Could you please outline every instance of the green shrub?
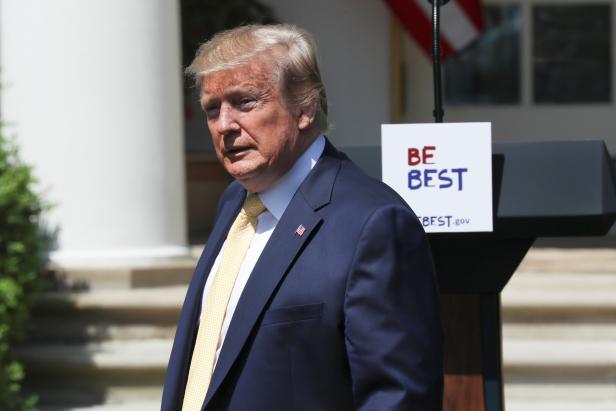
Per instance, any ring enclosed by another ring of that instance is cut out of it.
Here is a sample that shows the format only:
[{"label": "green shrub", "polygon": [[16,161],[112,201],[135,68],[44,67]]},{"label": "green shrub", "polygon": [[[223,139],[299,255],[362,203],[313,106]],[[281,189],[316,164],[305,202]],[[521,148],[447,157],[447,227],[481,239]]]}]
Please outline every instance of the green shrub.
[{"label": "green shrub", "polygon": [[15,359],[12,350],[12,345],[24,336],[29,315],[29,309],[36,293],[40,288],[41,280],[39,275],[44,262],[44,253],[47,242],[39,225],[39,217],[43,204],[32,188],[34,181],[30,168],[19,160],[16,147],[0,135],[0,411],[18,411],[35,410],[36,397],[24,398],[20,392],[21,382],[24,376],[23,368]]}]

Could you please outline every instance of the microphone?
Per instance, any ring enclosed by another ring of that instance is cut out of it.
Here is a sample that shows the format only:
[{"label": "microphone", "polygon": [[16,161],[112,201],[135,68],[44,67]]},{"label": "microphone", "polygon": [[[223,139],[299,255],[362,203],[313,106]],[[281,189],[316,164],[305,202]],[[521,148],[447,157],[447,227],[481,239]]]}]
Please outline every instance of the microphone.
[{"label": "microphone", "polygon": [[434,108],[433,115],[436,123],[442,123],[443,121],[444,113],[442,99],[442,87],[441,64],[440,24],[440,7],[446,4],[450,0],[427,0],[432,5],[433,41],[432,55],[433,65],[434,87]]}]

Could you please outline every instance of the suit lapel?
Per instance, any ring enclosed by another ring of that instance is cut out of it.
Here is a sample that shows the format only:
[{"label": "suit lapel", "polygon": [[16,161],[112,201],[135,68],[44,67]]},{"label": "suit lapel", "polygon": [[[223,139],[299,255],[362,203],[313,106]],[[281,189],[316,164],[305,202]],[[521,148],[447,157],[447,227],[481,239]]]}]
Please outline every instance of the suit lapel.
[{"label": "suit lapel", "polygon": [[[288,270],[321,223],[323,218],[315,211],[329,202],[334,181],[340,166],[340,160],[331,156],[333,148],[328,142],[323,155],[296,193],[280,220],[256,264],[245,287],[238,303],[227,333],[205,400],[206,407],[228,373],[239,354],[272,294],[286,274]],[[301,226],[305,229],[301,235],[295,231]]]}]

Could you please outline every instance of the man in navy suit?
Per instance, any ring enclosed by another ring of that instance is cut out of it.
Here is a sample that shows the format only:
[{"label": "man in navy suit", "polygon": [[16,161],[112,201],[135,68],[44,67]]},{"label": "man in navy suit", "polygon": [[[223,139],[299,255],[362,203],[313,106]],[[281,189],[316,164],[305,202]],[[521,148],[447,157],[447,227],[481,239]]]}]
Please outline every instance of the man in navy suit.
[{"label": "man in navy suit", "polygon": [[[327,102],[317,63],[314,41],[307,32],[289,25],[271,26],[247,26],[221,33],[203,45],[189,69],[201,90],[201,101],[219,160],[235,179],[220,198],[215,224],[188,289],[174,341],[163,394],[162,410],[297,411],[379,411],[436,410],[441,408],[443,376],[442,343],[437,284],[426,236],[413,212],[396,193],[383,184],[368,177],[322,135],[327,127]],[[240,246],[234,228],[248,207],[249,198],[258,198],[265,211],[255,214],[248,243],[237,264],[226,261]],[[221,282],[231,283],[228,292],[220,298]],[[216,311],[223,314],[215,327],[210,320]],[[203,354],[206,345],[213,347],[210,354]]]}]

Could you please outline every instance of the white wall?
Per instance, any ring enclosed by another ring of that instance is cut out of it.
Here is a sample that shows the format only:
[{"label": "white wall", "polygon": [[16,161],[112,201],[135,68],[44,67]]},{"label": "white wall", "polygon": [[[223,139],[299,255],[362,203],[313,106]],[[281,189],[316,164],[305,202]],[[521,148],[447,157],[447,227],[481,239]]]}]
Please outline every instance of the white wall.
[{"label": "white wall", "polygon": [[263,0],[263,3],[270,5],[278,18],[284,22],[295,24],[310,31],[315,37],[319,49],[320,65],[328,97],[330,120],[333,125],[333,131],[328,134],[336,144],[344,145],[357,144],[377,144],[380,140],[380,123],[390,122],[389,71],[389,12],[382,0],[338,0],[334,1],[322,0],[307,1],[297,0]]}]

